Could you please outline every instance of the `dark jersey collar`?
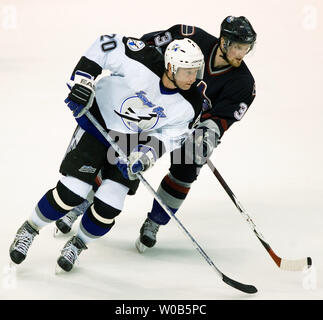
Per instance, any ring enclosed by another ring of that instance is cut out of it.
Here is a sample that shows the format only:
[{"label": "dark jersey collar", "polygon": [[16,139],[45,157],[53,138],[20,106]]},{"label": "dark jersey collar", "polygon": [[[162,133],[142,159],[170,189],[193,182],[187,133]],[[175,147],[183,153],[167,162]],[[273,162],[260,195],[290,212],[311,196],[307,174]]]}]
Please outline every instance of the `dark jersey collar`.
[{"label": "dark jersey collar", "polygon": [[160,92],[163,94],[169,94],[167,95],[175,94],[179,92],[179,89],[178,88],[172,89],[166,88],[163,84],[161,79],[159,83],[160,88]]},{"label": "dark jersey collar", "polygon": [[210,75],[216,75],[221,74],[232,69],[233,68],[231,65],[218,68],[216,67],[214,67],[214,62],[216,54],[218,47],[218,43],[217,41],[211,51],[211,53],[209,56],[208,62],[207,64],[207,68]]}]

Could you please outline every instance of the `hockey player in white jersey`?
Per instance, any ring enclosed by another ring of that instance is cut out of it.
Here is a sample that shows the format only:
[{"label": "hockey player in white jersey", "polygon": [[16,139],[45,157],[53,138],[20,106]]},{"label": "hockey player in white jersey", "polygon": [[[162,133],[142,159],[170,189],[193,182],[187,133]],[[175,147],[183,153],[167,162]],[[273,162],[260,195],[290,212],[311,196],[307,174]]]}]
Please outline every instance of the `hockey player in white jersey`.
[{"label": "hockey player in white jersey", "polygon": [[[115,219],[121,212],[127,194],[135,194],[139,184],[136,173],[147,171],[164,152],[170,152],[180,146],[192,129],[193,122],[197,122],[201,111],[203,99],[195,83],[196,78],[202,78],[204,69],[204,57],[199,47],[190,39],[176,40],[170,43],[164,55],[155,48],[140,40],[113,34],[99,37],[86,52],[73,71],[70,84],[70,92],[65,102],[72,111],[78,125],[60,167],[61,177],[56,186],[48,191],[39,201],[29,217],[18,230],[14,240],[9,249],[11,260],[18,265],[24,260],[35,237],[43,227],[61,218],[68,212],[82,203],[91,190],[99,171],[101,171],[102,182],[95,193],[93,202],[82,217],[76,234],[65,245],[57,262],[63,270],[70,271],[82,250],[87,249],[88,243],[108,233],[115,223]],[[106,130],[128,157],[126,162],[118,157],[110,145],[85,115],[89,111]],[[103,70],[110,70],[111,74],[96,81]]]}]

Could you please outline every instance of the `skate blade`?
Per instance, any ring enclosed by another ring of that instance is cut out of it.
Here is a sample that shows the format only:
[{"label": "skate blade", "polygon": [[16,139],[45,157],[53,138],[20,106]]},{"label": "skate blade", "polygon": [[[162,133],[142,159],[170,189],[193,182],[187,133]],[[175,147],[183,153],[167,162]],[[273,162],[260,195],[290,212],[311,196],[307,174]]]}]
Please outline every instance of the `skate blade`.
[{"label": "skate blade", "polygon": [[70,231],[66,233],[64,233],[59,229],[58,228],[56,225],[53,230],[53,236],[54,238],[58,237],[69,236]]},{"label": "skate blade", "polygon": [[56,263],[55,269],[55,273],[56,275],[63,274],[71,273],[72,271],[76,269],[76,268],[79,264],[80,263],[78,259],[75,262],[75,263],[71,270],[67,271],[60,267],[58,263]]},{"label": "skate blade", "polygon": [[139,253],[144,253],[148,247],[143,244],[140,240],[140,238],[138,238],[135,243],[135,245]]},{"label": "skate blade", "polygon": [[58,264],[59,263],[56,263],[55,270],[55,275],[66,274],[66,271],[61,268]]},{"label": "skate blade", "polygon": [[61,232],[60,231],[56,226],[54,226],[53,235],[54,238],[60,235]]}]

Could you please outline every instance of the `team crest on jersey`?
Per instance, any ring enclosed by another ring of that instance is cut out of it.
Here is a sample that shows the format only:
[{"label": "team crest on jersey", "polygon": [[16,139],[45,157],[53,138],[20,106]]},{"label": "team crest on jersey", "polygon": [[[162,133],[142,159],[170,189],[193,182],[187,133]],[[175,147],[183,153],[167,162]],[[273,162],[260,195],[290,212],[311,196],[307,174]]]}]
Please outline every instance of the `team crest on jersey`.
[{"label": "team crest on jersey", "polygon": [[128,46],[130,50],[135,51],[139,51],[145,47],[145,43],[143,41],[134,39],[128,39],[127,43],[127,47]]},{"label": "team crest on jersey", "polygon": [[119,111],[114,110],[115,113],[120,116],[125,126],[132,131],[136,132],[140,132],[150,130],[154,128],[157,124],[160,118],[165,118],[166,116],[163,108],[154,104],[147,99],[145,91],[141,91],[134,93],[137,95],[129,97],[123,101]]}]

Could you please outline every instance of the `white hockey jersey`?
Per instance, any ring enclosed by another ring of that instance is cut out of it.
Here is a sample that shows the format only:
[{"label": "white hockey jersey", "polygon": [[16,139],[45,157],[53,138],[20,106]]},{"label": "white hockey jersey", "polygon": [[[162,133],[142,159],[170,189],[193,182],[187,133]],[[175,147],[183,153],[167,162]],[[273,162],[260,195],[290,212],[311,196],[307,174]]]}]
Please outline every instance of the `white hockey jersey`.
[{"label": "white hockey jersey", "polygon": [[164,71],[164,62],[163,57],[154,47],[150,47],[140,40],[113,34],[99,37],[86,52],[84,56],[98,65],[104,70],[109,70],[111,75],[98,78],[95,91],[96,105],[89,110],[96,116],[94,108],[98,108],[99,114],[103,118],[106,128],[126,134],[140,133],[144,132],[159,139],[164,145],[167,153],[179,147],[186,137],[192,131],[190,124],[199,116],[202,106],[202,97],[194,84],[190,90],[185,91],[176,89],[172,90],[166,88],[162,85],[161,78]]}]

